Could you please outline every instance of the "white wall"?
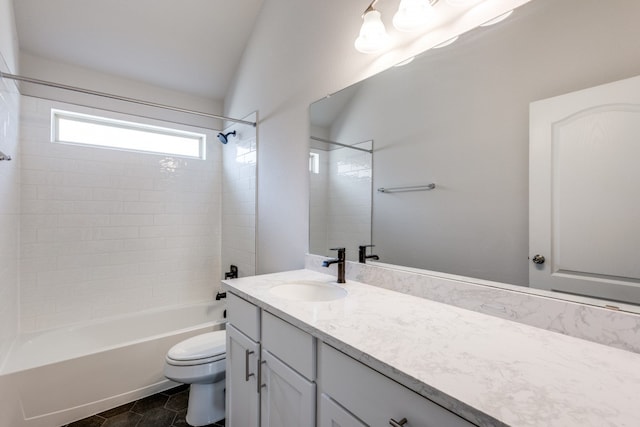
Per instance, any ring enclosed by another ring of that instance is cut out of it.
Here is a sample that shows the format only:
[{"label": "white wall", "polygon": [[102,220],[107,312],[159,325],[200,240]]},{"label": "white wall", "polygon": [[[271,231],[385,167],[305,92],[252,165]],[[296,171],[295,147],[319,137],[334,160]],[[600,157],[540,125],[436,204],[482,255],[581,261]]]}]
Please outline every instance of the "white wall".
[{"label": "white wall", "polygon": [[141,310],[192,302],[210,300],[220,279],[221,203],[222,170],[220,144],[212,131],[208,131],[207,160],[51,143],[50,138],[50,111],[52,107],[123,119],[130,117],[23,96],[21,120],[22,170],[21,295],[21,331],[27,332]]},{"label": "white wall", "polygon": [[403,47],[378,56],[362,55],[352,47],[362,21],[360,17],[369,2],[347,2],[336,0],[317,2],[282,0],[265,0],[256,25],[234,82],[225,99],[225,110],[228,115],[242,115],[249,111],[258,110],[260,114],[258,162],[258,272],[263,273],[304,267],[304,254],[308,248],[308,177],[309,129],[308,108],[310,103],[423,50],[425,46],[432,46],[449,38],[452,34],[475,26],[489,17],[526,2],[527,0],[508,2],[489,0],[483,13],[464,16],[463,20],[449,26],[447,30],[437,31],[415,43],[405,40]]}]

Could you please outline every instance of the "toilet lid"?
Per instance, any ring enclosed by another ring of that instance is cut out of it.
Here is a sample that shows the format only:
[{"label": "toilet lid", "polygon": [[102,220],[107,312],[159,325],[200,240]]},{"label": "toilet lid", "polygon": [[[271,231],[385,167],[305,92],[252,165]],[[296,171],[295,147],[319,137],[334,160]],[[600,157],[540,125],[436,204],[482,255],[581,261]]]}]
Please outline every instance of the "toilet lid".
[{"label": "toilet lid", "polygon": [[226,332],[223,330],[198,335],[185,340],[175,345],[167,352],[167,358],[178,361],[188,361],[207,358],[226,353]]}]

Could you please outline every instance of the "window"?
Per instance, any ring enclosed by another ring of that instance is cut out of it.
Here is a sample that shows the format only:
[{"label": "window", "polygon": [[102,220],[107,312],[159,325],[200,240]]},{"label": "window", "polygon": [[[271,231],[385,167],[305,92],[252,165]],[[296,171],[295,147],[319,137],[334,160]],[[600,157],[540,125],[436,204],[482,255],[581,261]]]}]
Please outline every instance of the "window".
[{"label": "window", "polygon": [[310,152],[309,163],[309,171],[312,173],[317,174],[320,172],[319,169],[319,153]]},{"label": "window", "polygon": [[52,109],[52,142],[83,145],[87,146],[161,154],[203,159],[205,159],[206,135],[198,133],[108,118]]}]

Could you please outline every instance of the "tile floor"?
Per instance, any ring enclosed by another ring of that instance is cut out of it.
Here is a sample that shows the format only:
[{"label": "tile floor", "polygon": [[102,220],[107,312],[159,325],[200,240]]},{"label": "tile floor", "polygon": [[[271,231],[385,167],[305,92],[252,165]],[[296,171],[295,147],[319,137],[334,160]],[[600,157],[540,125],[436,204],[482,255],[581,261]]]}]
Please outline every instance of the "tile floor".
[{"label": "tile floor", "polygon": [[[90,417],[69,424],[63,427],[185,427],[189,426],[185,420],[186,411],[188,400],[188,386],[183,385],[178,387],[111,409]],[[224,427],[224,420],[218,423],[212,424],[205,427]]]}]

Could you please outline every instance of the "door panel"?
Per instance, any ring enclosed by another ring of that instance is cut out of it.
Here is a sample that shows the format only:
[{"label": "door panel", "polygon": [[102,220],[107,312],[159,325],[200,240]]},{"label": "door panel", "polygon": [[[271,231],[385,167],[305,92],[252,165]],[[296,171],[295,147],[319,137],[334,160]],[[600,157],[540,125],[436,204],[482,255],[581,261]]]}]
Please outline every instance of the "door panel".
[{"label": "door panel", "polygon": [[259,395],[257,391],[257,368],[259,352],[259,344],[250,339],[232,326],[228,324],[227,329],[226,368],[226,425],[230,427],[259,427]]},{"label": "door panel", "polygon": [[267,351],[262,350],[262,382],[263,386],[261,394],[261,427],[313,427],[315,423],[315,384],[307,380]]},{"label": "door panel", "polygon": [[325,394],[323,393],[320,400],[319,415],[319,427],[367,427],[367,426]]},{"label": "door panel", "polygon": [[533,103],[530,110],[530,259],[539,254],[546,258],[543,264],[530,263],[530,285],[535,287],[640,304],[640,182],[640,77],[636,77]]}]

